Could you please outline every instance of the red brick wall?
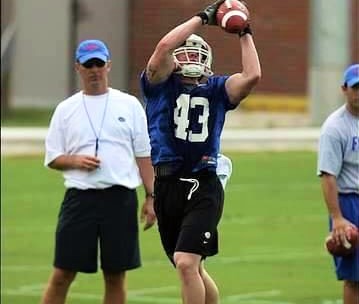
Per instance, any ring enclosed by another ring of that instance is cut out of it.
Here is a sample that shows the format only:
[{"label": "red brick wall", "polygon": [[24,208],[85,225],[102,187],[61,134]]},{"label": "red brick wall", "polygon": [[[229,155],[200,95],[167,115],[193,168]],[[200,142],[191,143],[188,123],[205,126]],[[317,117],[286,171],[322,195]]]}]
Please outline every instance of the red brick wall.
[{"label": "red brick wall", "polygon": [[354,62],[359,63],[359,0],[352,0],[351,10],[352,12],[352,17],[351,15],[352,22],[352,26],[351,28],[352,30],[350,34],[352,38],[352,62]]},{"label": "red brick wall", "polygon": [[[255,41],[260,57],[263,73],[263,79],[257,87],[255,92],[262,93],[280,93],[298,95],[305,95],[307,90],[307,74],[309,31],[309,5],[311,0],[297,0],[275,1],[249,0],[252,17],[252,25]],[[130,4],[130,24],[134,25],[130,29],[130,90],[139,96],[139,76],[160,38],[176,25],[187,19],[202,9],[205,3],[209,3],[212,1],[194,0],[158,0],[154,1],[132,0]],[[200,33],[212,47],[214,55],[214,71],[219,74],[230,74],[241,70],[240,48],[236,35],[228,34],[216,27],[204,26]],[[359,37],[358,32],[359,0],[352,0],[352,49],[352,61],[359,62]],[[278,3],[273,6],[274,2]]]}]

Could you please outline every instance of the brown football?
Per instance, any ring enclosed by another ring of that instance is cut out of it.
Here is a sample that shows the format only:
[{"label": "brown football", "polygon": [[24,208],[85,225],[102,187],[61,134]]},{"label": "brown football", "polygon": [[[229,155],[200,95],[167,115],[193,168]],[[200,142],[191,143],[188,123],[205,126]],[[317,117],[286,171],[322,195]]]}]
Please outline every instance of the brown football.
[{"label": "brown football", "polygon": [[227,0],[222,3],[218,9],[216,14],[217,22],[220,27],[227,32],[232,33],[240,33],[248,24],[249,16],[249,12],[246,6],[241,1],[237,0]]},{"label": "brown football", "polygon": [[338,256],[347,256],[352,254],[355,250],[355,249],[359,247],[359,233],[357,228],[355,228],[349,227],[346,232],[347,238],[347,242],[343,243],[337,244],[334,240],[331,233],[329,234],[325,240],[325,246],[328,252],[333,255]]}]

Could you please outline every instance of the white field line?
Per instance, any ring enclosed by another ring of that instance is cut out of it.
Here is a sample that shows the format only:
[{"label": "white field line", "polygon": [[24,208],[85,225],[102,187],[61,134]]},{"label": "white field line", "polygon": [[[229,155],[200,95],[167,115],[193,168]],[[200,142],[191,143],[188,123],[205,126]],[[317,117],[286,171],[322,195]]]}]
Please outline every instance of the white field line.
[{"label": "white field line", "polygon": [[[260,223],[264,221],[268,221],[268,216],[250,216],[230,217],[230,215],[225,213],[222,218],[220,225],[227,224],[233,224],[248,225]],[[2,232],[4,236],[8,233],[19,232],[38,232],[55,233],[56,225],[51,225],[36,227],[32,225],[16,226],[11,227],[10,225],[5,226],[7,227],[2,227]],[[293,215],[291,216],[277,216],[271,220],[272,223],[281,222],[283,221],[288,222],[288,218],[294,221],[299,221],[302,223],[320,223],[327,220],[329,218],[325,215],[308,215],[304,216],[299,219]]]},{"label": "white field line", "polygon": [[[244,294],[229,295],[221,300],[221,303],[225,304],[229,304],[233,303],[238,304],[295,304],[297,303],[278,300],[269,300],[268,298],[281,296],[281,290],[271,290],[269,291],[262,291]],[[142,303],[161,304],[180,304],[181,302],[180,298],[154,296],[155,294],[159,294],[162,292],[166,292],[170,290],[176,290],[179,288],[172,286],[166,286],[168,287],[156,288],[151,288],[140,290],[129,291],[128,296],[128,300]],[[2,295],[17,296],[39,297],[43,289],[43,285],[36,284],[38,285],[27,285],[19,287],[17,290],[2,290]],[[69,298],[73,299],[90,300],[101,300],[103,295],[84,293],[70,292]],[[342,304],[342,300],[323,300],[318,304]],[[149,293],[150,291],[154,295],[150,296],[140,296],[141,293]]]},{"label": "white field line", "polygon": [[272,290],[270,291],[262,291],[253,293],[243,294],[234,295],[228,296],[224,299],[223,304],[228,304],[232,303],[239,304],[296,304],[292,302],[286,302],[275,300],[267,300],[257,299],[260,298],[276,297],[281,294],[281,290]]},{"label": "white field line", "polygon": [[[316,188],[320,187],[320,181],[318,178],[318,182],[319,183],[315,184],[312,182],[295,182],[287,181],[290,183],[284,184],[282,183],[277,185],[273,184],[269,184],[265,182],[250,182],[232,183],[230,179],[226,188],[226,191],[230,190],[234,191],[242,189],[244,187],[268,187],[268,186],[281,189],[284,187],[287,189],[288,187],[292,187],[293,189],[300,188],[300,189],[307,188]],[[240,167],[238,168],[233,168],[237,171],[235,172],[240,172],[241,168]]]},{"label": "white field line", "polygon": [[[128,300],[136,301],[146,303],[180,303],[178,299],[170,298],[166,298],[162,297],[160,298],[153,296],[145,296],[145,294],[159,294],[165,292],[178,290],[177,286],[164,286],[166,287],[151,288],[147,288],[138,290],[128,291]],[[13,296],[38,296],[42,293],[44,286],[43,284],[38,284],[34,285],[27,285],[21,286],[16,289],[8,289],[2,290],[2,294]],[[102,295],[85,293],[70,292],[69,297],[74,299],[89,300],[101,300],[103,296]]]},{"label": "white field line", "polygon": [[[139,296],[149,294],[164,293],[162,292],[174,291],[178,290],[178,287],[174,286],[164,286],[166,287],[145,288],[131,291],[128,291],[128,295],[133,296]],[[28,292],[33,292],[42,291],[44,288],[46,284],[32,284],[30,285],[25,285],[21,286],[15,290],[7,290],[8,293],[17,294],[17,293]],[[73,285],[71,286],[76,286],[76,282],[75,282],[71,284]]]},{"label": "white field line", "polygon": [[318,253],[294,253],[281,255],[275,254],[274,256],[268,255],[258,255],[231,257],[220,257],[216,258],[216,261],[211,260],[214,265],[215,263],[226,264],[246,263],[269,262],[282,261],[305,260],[309,260],[327,257],[329,255],[324,252],[322,254]]},{"label": "white field line", "polygon": [[[156,288],[146,288],[148,289],[129,291],[128,294],[128,300],[136,301],[143,303],[153,303],[160,304],[164,303],[173,304],[179,304],[181,303],[179,298],[167,297],[159,297],[153,295],[173,290],[178,290],[178,288],[174,286],[166,286],[168,287]],[[237,303],[235,304],[244,303],[248,303],[247,301],[249,300],[254,303],[258,301],[257,298],[263,298],[277,296],[281,294],[281,292],[277,290],[270,291],[262,291],[253,293],[241,294],[233,295],[225,297],[222,301],[224,303]],[[35,285],[28,285],[22,286],[15,290],[3,290],[3,294],[14,296],[39,296],[43,289],[43,285],[39,284]],[[74,292],[70,292],[69,297],[73,299],[90,300],[100,300],[103,295],[83,293]],[[270,301],[266,301],[266,303],[275,304],[283,303],[285,302]],[[141,295],[139,294],[152,293],[152,296],[147,296]],[[284,304],[292,304],[287,302]],[[241,300],[247,300],[244,302]]]},{"label": "white field line", "polygon": [[44,284],[32,284],[30,285],[25,285],[21,286],[14,290],[7,290],[7,292],[15,294],[20,293],[24,293],[31,292],[29,293],[41,291],[44,287]]},{"label": "white field line", "polygon": [[271,290],[269,291],[264,291],[252,293],[243,294],[239,295],[229,296],[225,299],[229,300],[233,300],[246,299],[250,299],[258,297],[268,297],[277,296],[281,294],[281,291],[279,290]]},{"label": "white field line", "polygon": [[[283,261],[297,260],[320,259],[327,257],[328,255],[323,249],[323,253],[317,252],[285,252],[285,249],[282,249],[278,255],[278,251],[274,252],[268,252],[264,254],[251,254],[239,256],[225,257],[215,257],[208,261],[209,264],[224,264],[260,262]],[[2,265],[1,272],[26,272],[47,271],[51,271],[51,265],[47,266],[41,265],[38,266],[34,265]],[[165,259],[160,260],[147,260],[143,261],[143,266],[148,267],[162,265],[169,265],[169,262]]]},{"label": "white field line", "polygon": [[[2,291],[2,295],[15,296],[40,297],[42,290],[35,291],[31,291],[13,290],[3,289]],[[74,298],[72,299],[91,300],[101,300],[103,296],[94,294],[82,293],[70,292],[69,297]]]},{"label": "white field line", "polygon": [[174,286],[165,286],[165,287],[147,288],[142,289],[138,290],[128,291],[128,295],[133,296],[131,297],[137,296],[149,294],[153,294],[165,292],[170,291],[174,291],[178,290],[178,287]]},{"label": "white field line", "polygon": [[158,297],[152,296],[154,297],[147,296],[141,297],[139,296],[131,297],[129,295],[128,300],[130,300],[135,301],[143,303],[160,304],[180,304],[182,303],[180,299],[179,298],[161,297],[156,296]]},{"label": "white field line", "polygon": [[47,266],[41,265],[42,266],[32,265],[3,265],[2,263],[1,268],[1,272],[36,272],[49,271],[49,273],[52,269],[51,265]]},{"label": "white field line", "polygon": [[[222,303],[225,304],[230,303],[241,304],[297,304],[293,302],[286,302],[274,300],[261,300],[251,299],[247,299],[245,300],[235,300],[235,302],[228,302],[226,301]],[[318,304],[320,304],[319,302]]]},{"label": "white field line", "polygon": [[[299,218],[292,215],[290,216],[276,216],[271,218],[271,223],[277,223],[284,222],[288,223],[289,220],[296,221],[303,223],[320,223],[324,221],[326,224],[328,220],[328,216],[324,215],[309,215]],[[263,221],[268,222],[269,216],[260,216],[248,217],[244,216],[238,217],[231,217],[225,213],[222,218],[220,225],[229,224],[233,224],[248,225],[262,223]]]}]

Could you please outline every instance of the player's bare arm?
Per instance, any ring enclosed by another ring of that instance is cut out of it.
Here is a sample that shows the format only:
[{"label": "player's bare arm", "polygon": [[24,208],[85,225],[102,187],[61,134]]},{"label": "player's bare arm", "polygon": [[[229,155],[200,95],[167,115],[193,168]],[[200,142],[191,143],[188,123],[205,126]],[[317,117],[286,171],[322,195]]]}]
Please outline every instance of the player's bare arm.
[{"label": "player's bare arm", "polygon": [[338,195],[337,196],[338,191],[337,186],[336,177],[332,175],[322,171],[321,181],[322,189],[324,197],[329,213],[333,220],[333,228],[332,232],[335,240],[338,244],[342,242],[343,243],[345,242],[346,230],[348,226],[354,226],[353,224],[344,218],[341,211],[339,206]]},{"label": "player's bare arm", "polygon": [[174,62],[172,52],[178,47],[192,34],[199,30],[202,26],[202,22],[201,17],[195,16],[190,19],[184,23],[178,26],[171,31],[162,38],[157,45],[154,52],[148,62],[146,69],[146,74],[148,81],[152,84],[160,83],[166,80],[170,75],[176,67]]},{"label": "player's bare arm", "polygon": [[251,91],[254,87],[259,81],[261,77],[261,69],[259,60],[257,52],[251,35],[248,34],[241,37],[240,41],[242,52],[242,58],[243,72],[234,74],[229,77],[226,82],[226,90],[232,104],[238,105],[244,98],[248,96]]}]

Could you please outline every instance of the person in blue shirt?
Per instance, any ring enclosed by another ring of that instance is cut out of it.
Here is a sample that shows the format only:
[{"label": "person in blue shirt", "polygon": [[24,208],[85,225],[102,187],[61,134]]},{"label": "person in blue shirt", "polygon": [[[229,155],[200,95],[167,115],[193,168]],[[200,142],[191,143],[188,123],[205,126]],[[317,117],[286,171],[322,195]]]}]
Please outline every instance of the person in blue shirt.
[{"label": "person in blue shirt", "polygon": [[[321,130],[318,147],[317,175],[321,177],[321,183],[323,195],[330,218],[330,230],[337,244],[345,244],[347,236],[347,229],[351,227],[354,229],[359,229],[359,64],[357,63],[350,66],[345,70],[342,85],[342,89],[345,99],[345,104],[340,107],[330,114],[323,124]],[[347,256],[333,256],[336,275],[338,280],[343,281],[343,304],[357,304],[359,300],[359,247],[352,254]]]},{"label": "person in blue shirt", "polygon": [[261,76],[261,69],[251,30],[249,26],[238,34],[238,49],[242,55],[236,59],[238,67],[242,64],[243,71],[227,76],[214,76],[212,69],[212,50],[208,43],[201,37],[196,34],[204,25],[217,25],[216,12],[220,4],[225,1],[221,0],[215,2],[196,15],[174,28],[159,41],[141,76],[141,86],[145,104],[151,148],[151,157],[155,172],[154,203],[162,245],[167,255],[177,270],[181,284],[182,303],[191,304],[216,304],[219,300],[219,293],[216,284],[203,267],[203,259],[218,253],[218,239],[217,226],[221,218],[223,207],[223,187],[216,173],[217,159],[220,149],[220,139],[227,111],[235,109],[257,84]]}]

